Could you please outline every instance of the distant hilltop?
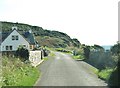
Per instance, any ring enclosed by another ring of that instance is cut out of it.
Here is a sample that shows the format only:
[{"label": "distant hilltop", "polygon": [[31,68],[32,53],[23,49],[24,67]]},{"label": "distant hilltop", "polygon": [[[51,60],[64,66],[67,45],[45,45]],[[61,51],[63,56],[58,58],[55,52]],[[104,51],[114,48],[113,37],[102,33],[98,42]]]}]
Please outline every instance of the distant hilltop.
[{"label": "distant hilltop", "polygon": [[70,36],[65,33],[57,31],[53,31],[44,29],[42,27],[29,25],[30,24],[18,23],[19,22],[15,23],[11,22],[6,22],[0,21],[2,25],[2,30],[3,32],[13,30],[11,29],[13,26],[17,26],[18,30],[21,31],[27,31],[31,30],[34,35],[36,40],[40,46],[45,46],[53,48],[64,48],[75,47],[79,47],[81,45],[78,39],[74,38],[75,39],[71,39]]}]

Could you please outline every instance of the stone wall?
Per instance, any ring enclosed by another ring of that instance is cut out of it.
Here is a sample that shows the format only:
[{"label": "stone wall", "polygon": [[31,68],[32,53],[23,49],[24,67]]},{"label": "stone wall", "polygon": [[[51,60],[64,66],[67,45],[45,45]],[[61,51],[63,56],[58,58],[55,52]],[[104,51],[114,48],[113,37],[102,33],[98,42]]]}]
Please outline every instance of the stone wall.
[{"label": "stone wall", "polygon": [[42,51],[30,51],[29,54],[29,59],[32,65],[35,66],[39,65],[41,63],[43,56]]}]

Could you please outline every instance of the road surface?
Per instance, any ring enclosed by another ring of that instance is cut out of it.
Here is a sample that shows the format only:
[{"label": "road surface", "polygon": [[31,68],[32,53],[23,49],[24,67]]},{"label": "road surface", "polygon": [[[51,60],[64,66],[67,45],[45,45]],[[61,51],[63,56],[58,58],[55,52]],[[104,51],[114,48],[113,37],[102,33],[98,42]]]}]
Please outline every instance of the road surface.
[{"label": "road surface", "polygon": [[41,64],[39,68],[41,72],[41,76],[36,83],[35,86],[106,86],[107,84],[96,76],[91,70],[92,66],[91,66],[88,64],[82,61],[76,61],[71,58],[70,55],[58,52],[55,52],[55,58],[48,58],[50,59],[46,61]]}]

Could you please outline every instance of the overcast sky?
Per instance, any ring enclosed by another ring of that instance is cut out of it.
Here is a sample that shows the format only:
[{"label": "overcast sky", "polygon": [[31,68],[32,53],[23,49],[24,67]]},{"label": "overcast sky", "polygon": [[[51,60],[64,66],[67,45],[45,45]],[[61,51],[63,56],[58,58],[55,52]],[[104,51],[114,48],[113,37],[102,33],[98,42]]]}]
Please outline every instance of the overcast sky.
[{"label": "overcast sky", "polygon": [[24,23],[42,27],[45,29],[51,30],[55,30],[60,31],[66,33],[72,38],[77,38],[83,44],[91,45],[95,44],[104,45],[111,45],[116,43],[118,39],[118,1],[120,0],[0,0],[0,21],[16,22],[20,23]]}]

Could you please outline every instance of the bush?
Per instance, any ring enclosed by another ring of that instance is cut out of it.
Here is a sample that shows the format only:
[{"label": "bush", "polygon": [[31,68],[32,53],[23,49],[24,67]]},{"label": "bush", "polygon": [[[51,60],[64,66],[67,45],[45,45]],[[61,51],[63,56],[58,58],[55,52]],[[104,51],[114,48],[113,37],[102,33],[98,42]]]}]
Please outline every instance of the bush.
[{"label": "bush", "polygon": [[112,67],[111,69],[109,68],[105,68],[107,69],[102,70],[98,73],[98,77],[107,81],[108,81],[108,80],[110,76],[113,71]]},{"label": "bush", "polygon": [[[5,87],[6,88],[7,88],[6,86],[11,86],[11,87],[12,88],[12,86],[29,86],[33,86],[39,77],[40,73],[38,69],[36,67],[30,66],[32,65],[28,63],[28,64],[23,63],[19,58],[2,57],[2,72],[3,76],[2,74],[3,79],[2,80],[2,84],[3,88],[4,88],[5,85]],[[23,88],[25,87],[20,87]]]},{"label": "bush", "polygon": [[18,48],[18,50],[16,52],[15,56],[18,57],[19,57],[23,60],[28,60],[29,58],[29,52],[26,48],[20,47],[22,48]]},{"label": "bush", "polygon": [[84,47],[84,55],[85,59],[89,59],[90,52],[90,48],[91,47],[88,46]]},{"label": "bush", "polygon": [[115,72],[114,70],[110,76],[108,83],[110,87],[111,88],[114,86],[120,86],[120,75],[119,77],[120,71],[120,57],[119,55],[119,59],[117,67],[115,70]]},{"label": "bush", "polygon": [[109,84],[110,88],[113,88],[110,86],[116,86],[120,85],[119,76],[118,76],[120,73],[118,70],[118,67],[116,70],[112,72],[108,81],[108,86]]},{"label": "bush", "polygon": [[50,51],[46,49],[43,49],[43,52],[44,56],[48,56],[50,52]]},{"label": "bush", "polygon": [[110,49],[113,55],[117,55],[120,54],[120,43],[119,43],[115,44],[115,45],[110,48],[112,49]]},{"label": "bush", "polygon": [[120,71],[120,42],[118,41],[116,45],[115,43],[115,45],[111,47],[111,51],[114,56],[116,56],[117,61],[116,59],[117,63],[118,62],[116,67],[115,70],[115,72],[114,70],[110,76],[108,83],[110,87],[111,88],[113,88],[113,86],[120,86],[120,75],[119,77]]}]

